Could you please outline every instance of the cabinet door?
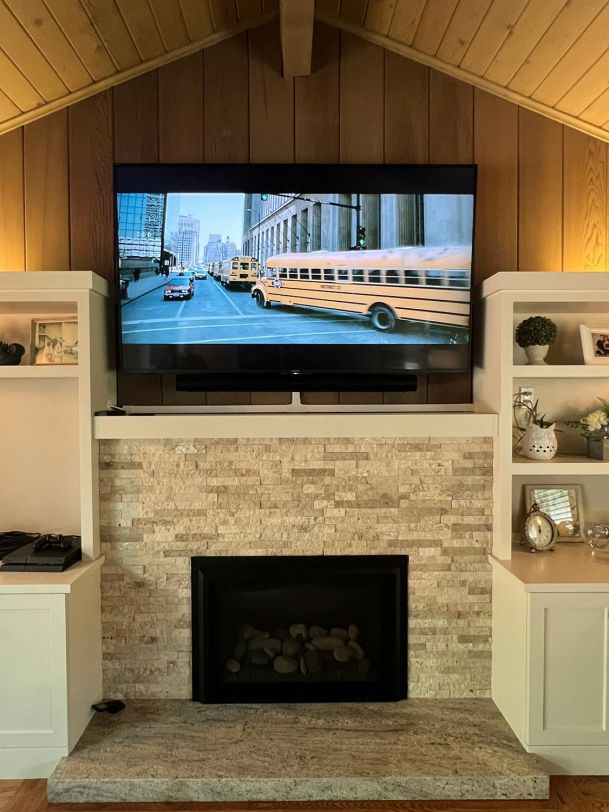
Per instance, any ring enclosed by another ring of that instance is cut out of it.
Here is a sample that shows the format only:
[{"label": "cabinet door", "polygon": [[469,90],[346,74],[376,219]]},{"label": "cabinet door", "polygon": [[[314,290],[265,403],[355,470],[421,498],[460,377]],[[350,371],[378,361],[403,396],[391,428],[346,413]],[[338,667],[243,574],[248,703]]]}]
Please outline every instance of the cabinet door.
[{"label": "cabinet door", "polygon": [[65,746],[67,741],[65,607],[65,596],[61,594],[0,594],[0,747],[52,747]]},{"label": "cabinet door", "polygon": [[528,716],[529,729],[527,739],[528,744],[587,745],[609,745],[608,716],[608,703],[609,593],[538,593],[530,595],[530,612]]}]

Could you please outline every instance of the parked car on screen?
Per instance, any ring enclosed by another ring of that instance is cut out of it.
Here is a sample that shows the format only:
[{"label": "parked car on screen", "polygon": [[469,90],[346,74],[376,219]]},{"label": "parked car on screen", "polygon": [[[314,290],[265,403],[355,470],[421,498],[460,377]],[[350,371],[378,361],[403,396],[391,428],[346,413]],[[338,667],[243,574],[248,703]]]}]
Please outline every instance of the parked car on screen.
[{"label": "parked car on screen", "polygon": [[194,294],[194,280],[191,274],[179,273],[172,278],[164,287],[164,300],[167,301],[175,299],[191,299]]}]

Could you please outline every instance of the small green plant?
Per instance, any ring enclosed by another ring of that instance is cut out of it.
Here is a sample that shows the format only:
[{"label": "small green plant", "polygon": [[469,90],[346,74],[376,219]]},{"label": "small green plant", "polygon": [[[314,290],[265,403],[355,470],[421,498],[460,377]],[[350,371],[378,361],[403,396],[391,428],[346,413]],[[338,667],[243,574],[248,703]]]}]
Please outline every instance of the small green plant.
[{"label": "small green plant", "polygon": [[[545,413],[538,415],[538,400],[532,406],[530,402],[516,394],[513,399],[514,429],[521,434],[513,446],[515,452],[524,438],[525,431],[531,423],[543,428],[549,428],[553,426],[555,421],[547,419]],[[524,426],[521,421],[524,416]]]},{"label": "small green plant", "polygon": [[544,346],[551,344],[556,340],[557,334],[557,330],[556,326],[552,320],[543,316],[533,316],[526,319],[519,324],[516,329],[515,336],[517,344],[523,348],[536,345]]}]

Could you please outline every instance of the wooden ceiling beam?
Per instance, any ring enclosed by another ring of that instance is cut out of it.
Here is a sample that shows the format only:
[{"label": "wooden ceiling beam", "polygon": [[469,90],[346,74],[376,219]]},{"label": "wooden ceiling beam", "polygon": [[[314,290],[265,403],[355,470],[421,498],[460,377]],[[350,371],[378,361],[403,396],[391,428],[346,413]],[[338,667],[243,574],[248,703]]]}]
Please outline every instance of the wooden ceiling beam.
[{"label": "wooden ceiling beam", "polygon": [[280,18],[280,33],[282,56],[282,69],[284,77],[294,77],[309,76],[311,72],[312,46],[315,0],[280,0],[279,10]]}]

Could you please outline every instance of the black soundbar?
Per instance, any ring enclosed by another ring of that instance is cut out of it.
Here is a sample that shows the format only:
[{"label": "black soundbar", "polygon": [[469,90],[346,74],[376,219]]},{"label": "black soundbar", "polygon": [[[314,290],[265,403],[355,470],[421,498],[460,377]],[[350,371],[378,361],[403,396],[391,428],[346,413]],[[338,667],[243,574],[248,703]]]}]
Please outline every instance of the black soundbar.
[{"label": "black soundbar", "polygon": [[309,373],[294,371],[296,372],[236,374],[177,374],[176,379],[176,390],[182,392],[227,391],[253,391],[292,392],[313,391],[317,392],[356,391],[376,391],[409,392],[416,391],[418,382],[416,374],[401,374],[397,375],[383,374],[378,375],[374,374]]}]

